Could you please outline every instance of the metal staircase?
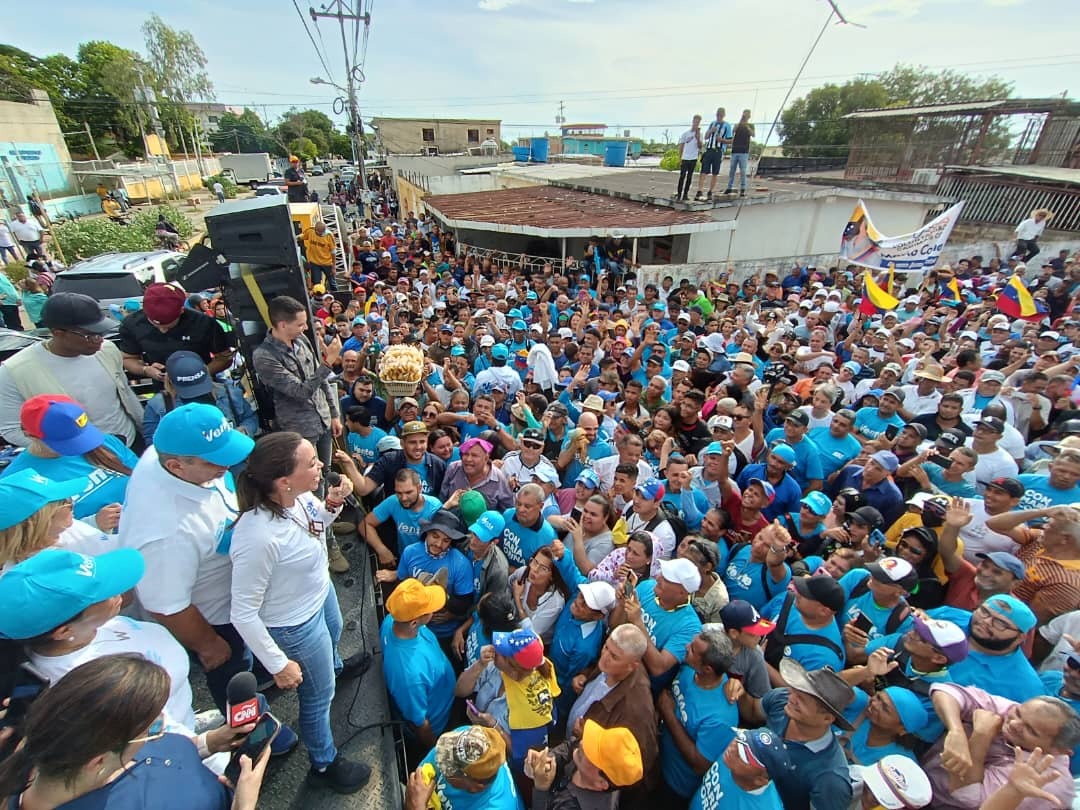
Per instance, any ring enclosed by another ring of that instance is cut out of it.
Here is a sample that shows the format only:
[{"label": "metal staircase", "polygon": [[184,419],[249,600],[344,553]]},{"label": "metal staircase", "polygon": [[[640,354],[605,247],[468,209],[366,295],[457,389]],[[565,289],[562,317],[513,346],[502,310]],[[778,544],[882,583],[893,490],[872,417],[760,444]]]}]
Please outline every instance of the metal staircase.
[{"label": "metal staircase", "polygon": [[[351,233],[348,229],[339,207],[332,204],[319,204],[320,215],[328,230],[334,236],[336,245],[334,259],[334,266],[335,278],[340,282],[344,282],[348,277],[351,265],[352,245]],[[339,284],[339,289],[347,289],[343,287]]]}]

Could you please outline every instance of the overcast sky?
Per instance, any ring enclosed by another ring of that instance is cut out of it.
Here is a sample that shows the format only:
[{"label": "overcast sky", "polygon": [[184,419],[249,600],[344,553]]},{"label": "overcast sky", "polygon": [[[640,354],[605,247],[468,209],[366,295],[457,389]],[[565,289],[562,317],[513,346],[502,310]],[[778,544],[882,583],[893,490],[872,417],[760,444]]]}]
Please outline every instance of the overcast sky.
[{"label": "overcast sky", "polygon": [[[666,128],[674,139],[696,111],[709,119],[717,106],[725,106],[731,118],[749,106],[762,138],[829,12],[824,0],[729,0],[722,2],[615,0],[348,0],[353,4],[370,3],[372,17],[360,101],[365,120],[377,115],[500,118],[506,139],[555,129],[560,99],[569,122],[597,122],[631,130],[634,136],[658,139]],[[887,70],[899,61],[1001,76],[1014,82],[1017,95],[1034,96],[1080,95],[1080,0],[837,0],[845,17],[866,27],[828,26],[792,97],[827,81],[842,82],[856,75]],[[31,13],[6,15],[1,38],[35,54],[74,53],[80,41],[104,39],[142,51],[141,22],[154,10],[175,28],[191,30],[206,53],[219,102],[249,106],[273,120],[291,105],[332,111],[333,89],[310,85],[309,77],[326,74],[290,0],[189,0],[185,3],[121,0],[106,4],[52,0],[45,16]],[[336,20],[322,20],[314,39],[324,47],[331,78],[344,85],[341,37]]]}]

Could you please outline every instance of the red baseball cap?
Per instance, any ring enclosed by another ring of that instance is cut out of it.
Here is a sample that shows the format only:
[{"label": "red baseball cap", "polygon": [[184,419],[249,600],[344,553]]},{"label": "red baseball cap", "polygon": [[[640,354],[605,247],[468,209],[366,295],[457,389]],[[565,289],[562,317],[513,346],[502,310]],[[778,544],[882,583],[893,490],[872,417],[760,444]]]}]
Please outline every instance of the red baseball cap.
[{"label": "red baseball cap", "polygon": [[103,445],[105,440],[104,434],[90,422],[83,406],[72,398],[62,395],[48,394],[33,397],[25,401],[20,412],[20,423],[25,434],[41,440],[47,447],[63,456],[81,455]]},{"label": "red baseball cap", "polygon": [[168,324],[172,323],[179,319],[187,299],[187,292],[179,285],[171,282],[150,284],[144,293],[142,306],[148,320],[157,325]]}]

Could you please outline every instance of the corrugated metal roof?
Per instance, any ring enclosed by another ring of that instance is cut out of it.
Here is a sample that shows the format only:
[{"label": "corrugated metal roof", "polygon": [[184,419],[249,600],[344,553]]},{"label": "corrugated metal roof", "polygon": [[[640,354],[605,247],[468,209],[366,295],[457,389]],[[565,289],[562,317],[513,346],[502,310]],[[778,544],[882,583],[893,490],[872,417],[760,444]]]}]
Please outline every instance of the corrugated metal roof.
[{"label": "corrugated metal roof", "polygon": [[987,112],[1019,113],[1030,112],[1047,112],[1070,106],[1071,101],[1059,97],[1042,99],[1013,99],[981,100],[929,105],[883,108],[859,110],[843,117],[847,119],[864,119],[919,116],[924,115],[977,114]]},{"label": "corrugated metal roof", "polygon": [[947,166],[947,170],[986,174],[998,174],[1023,178],[1075,184],[1080,185],[1080,169],[1032,165],[987,165],[983,166]]},{"label": "corrugated metal roof", "polygon": [[479,224],[489,224],[496,227],[487,229],[555,236],[587,235],[591,233],[616,231],[630,235],[654,235],[728,229],[731,223],[714,220],[707,212],[682,211],[603,195],[547,186],[449,195],[435,195],[424,199],[424,205],[459,227],[475,227]]}]

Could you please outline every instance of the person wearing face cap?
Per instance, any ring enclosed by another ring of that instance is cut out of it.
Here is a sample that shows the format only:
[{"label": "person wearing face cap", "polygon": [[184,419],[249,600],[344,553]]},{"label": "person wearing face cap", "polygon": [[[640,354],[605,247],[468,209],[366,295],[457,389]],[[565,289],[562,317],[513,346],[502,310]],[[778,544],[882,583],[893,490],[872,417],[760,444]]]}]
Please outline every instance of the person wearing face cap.
[{"label": "person wearing face cap", "polygon": [[780,736],[787,748],[788,767],[770,772],[786,810],[847,810],[852,798],[848,764],[839,739],[833,732],[833,725],[850,732],[852,725],[844,716],[844,710],[854,701],[854,691],[838,674],[829,668],[808,671],[795,660],[785,659],[780,662],[780,673],[787,687],[773,689],[759,700],[739,689],[735,689],[743,715],[754,721],[763,721],[770,731]]},{"label": "person wearing face cap", "polygon": [[872,765],[853,766],[851,772],[857,795],[857,803],[853,807],[868,810],[879,808],[886,810],[915,810],[929,805],[933,798],[932,789],[929,779],[919,764],[907,756],[892,754],[882,758]]},{"label": "person wearing face cap", "polygon": [[52,332],[49,340],[35,343],[9,357],[0,367],[0,435],[13,445],[25,447],[32,441],[21,429],[19,414],[24,401],[41,394],[63,394],[85,403],[89,420],[105,433],[115,435],[137,452],[143,448],[142,427],[142,406],[130,385],[124,371],[122,354],[113,342],[104,338],[118,326],[116,321],[103,316],[98,302],[91,297],[76,293],[58,292],[49,297],[42,312],[42,324]]},{"label": "person wearing face cap", "polygon": [[566,717],[577,695],[571,684],[576,677],[589,671],[597,662],[604,639],[604,621],[609,614],[616,601],[615,589],[610,583],[598,581],[590,582],[583,579],[570,589],[577,594],[567,601],[555,624],[552,642],[548,652],[554,666],[562,693],[559,700],[560,714]]},{"label": "person wearing face cap", "polygon": [[839,672],[845,664],[844,644],[838,621],[845,607],[845,592],[839,582],[826,573],[807,577],[797,577],[792,580],[792,590],[773,599],[763,609],[763,615],[770,617],[775,627],[766,640],[764,654],[773,687],[785,685],[779,666],[782,660],[794,660],[810,670],[827,666]]},{"label": "person wearing face cap", "polygon": [[125,370],[137,378],[151,378],[157,391],[164,385],[167,359],[176,351],[192,351],[206,363],[212,376],[230,368],[235,350],[232,336],[224,331],[217,321],[185,307],[187,292],[175,282],[149,284],[144,293],[142,309],[128,316],[120,324],[117,345],[123,354]]},{"label": "person wearing face cap", "polygon": [[786,746],[781,738],[767,729],[733,729],[734,737],[717,760],[704,775],[699,789],[691,799],[689,810],[781,810],[784,806],[770,774],[790,769]]},{"label": "person wearing face cap", "polygon": [[904,512],[904,496],[891,477],[899,467],[899,462],[895,454],[888,450],[878,450],[869,457],[864,465],[851,465],[842,469],[830,487],[830,494],[834,497],[844,488],[852,487],[864,496],[866,503],[879,511],[883,518],[883,527],[891,526]]},{"label": "person wearing face cap", "polygon": [[507,763],[506,741],[497,729],[472,724],[443,733],[415,771],[409,776],[405,800],[405,810],[426,810],[433,806],[448,810],[526,810]]},{"label": "person wearing face cap", "polygon": [[586,722],[579,742],[564,744],[551,751],[530,751],[527,763],[533,774],[532,810],[593,810],[597,808],[617,808],[620,802],[619,790],[637,785],[644,773],[640,748],[633,734],[623,726],[606,728],[591,720]]},{"label": "person wearing face cap", "polygon": [[855,699],[845,711],[845,715],[852,723],[854,730],[843,735],[843,744],[851,764],[861,766],[874,765],[886,756],[900,756],[916,762],[916,757],[908,741],[914,733],[924,728],[932,711],[926,708],[915,693],[899,686],[887,686],[874,692],[872,696],[861,690],[855,690]]}]

